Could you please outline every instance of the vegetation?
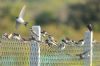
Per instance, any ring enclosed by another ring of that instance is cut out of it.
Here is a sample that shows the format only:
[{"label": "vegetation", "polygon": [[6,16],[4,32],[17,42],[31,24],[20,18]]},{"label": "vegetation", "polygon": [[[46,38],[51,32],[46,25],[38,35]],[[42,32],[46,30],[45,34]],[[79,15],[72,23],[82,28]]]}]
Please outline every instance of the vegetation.
[{"label": "vegetation", "polygon": [[38,25],[43,25],[41,26],[45,25],[48,25],[53,23],[56,22],[56,18],[53,16],[54,15],[49,12],[44,12],[40,14],[35,18],[35,24]]},{"label": "vegetation", "polygon": [[[86,25],[89,23],[90,23],[94,24],[94,28],[95,34],[94,32],[95,38],[96,39],[100,39],[99,35],[100,31],[100,28],[99,23],[100,19],[99,13],[100,15],[99,7],[99,3],[93,2],[87,2],[84,0],[84,3],[79,0],[63,0],[65,1],[59,0],[41,0],[12,0],[6,1],[8,0],[0,0],[0,34],[1,34],[5,32],[11,33],[13,32],[17,32],[21,34],[21,35],[26,37],[29,36],[29,31],[28,31],[31,26],[36,24],[41,25],[42,29],[44,29],[46,30],[57,38],[59,38],[63,36],[66,36],[71,37],[71,38],[76,40],[80,38],[83,38],[83,34],[86,29]],[[18,16],[21,9],[23,5],[26,5],[27,7],[25,12],[25,16],[24,19],[29,22],[29,25],[27,29],[22,25],[21,25],[17,31],[15,28],[15,17]]]},{"label": "vegetation", "polygon": [[100,9],[99,5],[100,7],[99,3],[88,3],[84,4],[80,4],[72,5],[70,6],[71,10],[69,17],[68,23],[70,24],[68,25],[72,25],[74,22],[74,26],[77,30],[78,29],[83,25],[86,25],[90,23],[95,25],[94,28],[94,30],[99,31],[100,31],[100,28],[99,25],[97,29],[97,25],[100,24],[99,22],[100,20]]}]

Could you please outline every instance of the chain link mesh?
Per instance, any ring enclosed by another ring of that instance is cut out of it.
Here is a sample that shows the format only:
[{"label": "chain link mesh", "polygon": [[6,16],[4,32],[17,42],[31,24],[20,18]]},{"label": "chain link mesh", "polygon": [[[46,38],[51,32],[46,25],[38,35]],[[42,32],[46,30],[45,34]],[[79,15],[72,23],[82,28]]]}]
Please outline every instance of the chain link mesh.
[{"label": "chain link mesh", "polygon": [[[87,46],[71,45],[66,45],[66,48],[63,50],[61,50],[57,47],[59,46],[53,46],[49,47],[48,45],[44,44],[40,44],[40,61],[41,65],[39,66],[84,66],[84,59],[80,59],[80,57],[75,55],[78,54],[79,54],[83,52],[84,48],[85,47],[89,48]],[[30,60],[30,53],[31,54],[30,50],[31,42],[23,42],[15,40],[7,40],[1,39],[0,48],[0,66],[30,66],[30,63],[32,63]],[[100,44],[99,42],[94,44],[93,45],[93,66],[100,66]],[[31,59],[35,59],[36,58],[31,58]],[[32,62],[34,63],[36,62]]]}]

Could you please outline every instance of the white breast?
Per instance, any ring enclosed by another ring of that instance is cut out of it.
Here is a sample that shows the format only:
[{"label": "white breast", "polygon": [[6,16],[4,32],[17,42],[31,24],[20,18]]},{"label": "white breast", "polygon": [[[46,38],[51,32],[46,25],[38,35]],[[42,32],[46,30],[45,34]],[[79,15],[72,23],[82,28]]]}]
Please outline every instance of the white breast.
[{"label": "white breast", "polygon": [[7,37],[10,39],[14,36],[11,34]]},{"label": "white breast", "polygon": [[13,39],[20,40],[21,40],[21,37],[17,36],[13,36]]},{"label": "white breast", "polygon": [[66,49],[65,48],[65,43],[63,42],[61,42],[59,48],[62,50]]},{"label": "white breast", "polygon": [[24,24],[24,20],[22,18],[18,18],[17,21],[18,22],[22,24]]}]

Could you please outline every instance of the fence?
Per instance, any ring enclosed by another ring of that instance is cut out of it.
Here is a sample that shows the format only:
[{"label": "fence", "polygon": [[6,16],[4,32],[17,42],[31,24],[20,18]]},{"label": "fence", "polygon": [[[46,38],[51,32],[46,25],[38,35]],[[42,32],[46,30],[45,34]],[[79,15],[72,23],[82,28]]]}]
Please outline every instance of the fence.
[{"label": "fence", "polygon": [[[78,46],[66,45],[66,48],[64,50],[60,50],[55,46],[49,47],[48,45],[42,44],[40,46],[41,49],[39,50],[41,51],[40,56],[40,64],[41,62],[40,66],[67,66],[65,65],[70,66],[84,66],[84,59],[80,59],[78,55],[77,57],[76,54],[82,53],[85,46]],[[31,60],[30,61],[30,56],[31,52],[30,51],[31,47],[31,43],[29,42],[26,43],[14,40],[7,40],[1,39],[0,48],[0,66],[30,66]],[[92,45],[94,46],[93,50],[94,54],[93,55],[93,66],[100,66],[100,43],[96,43]],[[35,59],[34,57],[33,59]]]},{"label": "fence", "polygon": [[29,66],[30,64],[30,42],[25,43],[15,40],[8,40],[0,39],[1,40],[0,47],[0,66]]},{"label": "fence", "polygon": [[[84,47],[86,48],[87,47],[88,49],[88,46],[74,46],[67,45],[65,49],[63,50],[58,50],[57,48],[53,47],[51,48],[46,45],[42,45],[41,48],[41,66],[85,66],[85,59],[80,59],[80,57],[75,55],[81,53],[84,51]],[[93,66],[100,66],[100,62],[99,64],[100,60],[100,51],[99,53],[100,49],[99,46],[100,48],[100,43],[96,43],[92,46],[94,46],[93,51]]]},{"label": "fence", "polygon": [[[88,36],[84,37],[87,39],[86,42],[87,43],[89,44],[87,45],[82,45],[84,46],[76,45],[66,45],[66,48],[63,50],[61,50],[57,47],[59,46],[53,46],[49,47],[48,45],[44,44],[39,44],[39,43],[35,41],[25,42],[14,40],[0,39],[1,43],[0,44],[0,66],[100,66],[100,59],[99,55],[100,57],[99,47],[100,43],[97,43],[93,44],[93,57],[92,54],[92,48],[91,39],[92,41],[91,37],[92,33],[88,35],[91,35],[87,37]],[[89,49],[91,53],[90,52],[90,57],[86,57],[85,59],[80,59],[80,56],[77,56],[77,54],[83,53],[85,49]],[[32,27],[32,29],[34,29],[36,33],[40,37],[34,36],[38,40],[40,40],[41,34],[40,35],[41,30],[39,26],[37,27],[38,26],[34,27],[36,26]],[[93,61],[90,60],[94,59],[93,60]]]}]

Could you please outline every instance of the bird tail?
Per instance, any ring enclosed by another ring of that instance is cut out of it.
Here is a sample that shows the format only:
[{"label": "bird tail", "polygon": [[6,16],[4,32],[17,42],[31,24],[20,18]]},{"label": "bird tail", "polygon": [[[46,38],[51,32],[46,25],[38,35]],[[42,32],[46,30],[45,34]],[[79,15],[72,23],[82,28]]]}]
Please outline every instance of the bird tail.
[{"label": "bird tail", "polygon": [[27,26],[28,24],[28,22],[24,22],[26,23],[23,25]]}]

